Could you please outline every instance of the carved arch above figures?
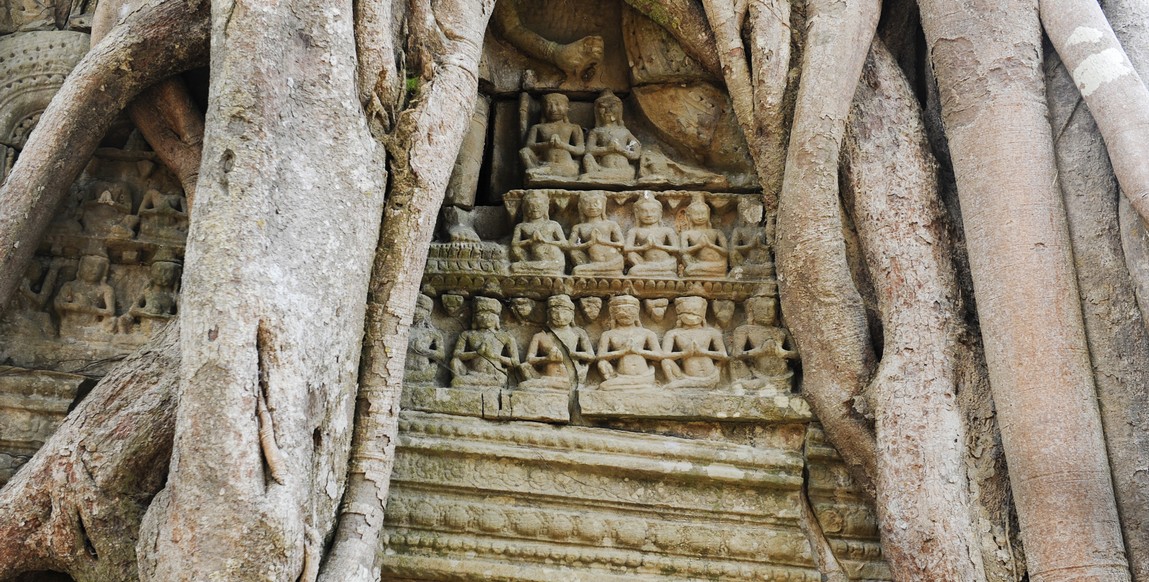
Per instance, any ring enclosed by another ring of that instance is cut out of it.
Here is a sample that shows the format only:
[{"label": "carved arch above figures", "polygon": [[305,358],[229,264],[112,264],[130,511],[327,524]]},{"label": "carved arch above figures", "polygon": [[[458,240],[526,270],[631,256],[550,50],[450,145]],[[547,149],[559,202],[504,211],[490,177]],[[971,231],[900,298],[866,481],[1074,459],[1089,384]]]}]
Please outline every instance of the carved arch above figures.
[{"label": "carved arch above figures", "polygon": [[3,152],[3,162],[0,166],[0,181],[5,177],[13,164],[19,149],[23,146],[43,111],[62,85],[65,78],[89,49],[89,36],[83,33],[66,31],[48,31],[14,34],[0,39],[0,148]]}]

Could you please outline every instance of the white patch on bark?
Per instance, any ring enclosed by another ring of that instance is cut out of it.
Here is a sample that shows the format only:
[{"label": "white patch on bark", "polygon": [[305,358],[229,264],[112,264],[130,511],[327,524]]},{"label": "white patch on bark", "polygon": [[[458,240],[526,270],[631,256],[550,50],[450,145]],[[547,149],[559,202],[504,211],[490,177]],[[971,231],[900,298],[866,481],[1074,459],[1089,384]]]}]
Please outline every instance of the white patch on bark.
[{"label": "white patch on bark", "polygon": [[1116,48],[1109,48],[1085,58],[1072,72],[1073,79],[1083,96],[1087,97],[1103,85],[1121,77],[1132,73],[1133,69],[1120,49]]},{"label": "white patch on bark", "polygon": [[1101,42],[1103,35],[1102,31],[1094,28],[1083,26],[1079,26],[1070,35],[1066,41],[1066,46],[1073,46],[1077,44]]}]

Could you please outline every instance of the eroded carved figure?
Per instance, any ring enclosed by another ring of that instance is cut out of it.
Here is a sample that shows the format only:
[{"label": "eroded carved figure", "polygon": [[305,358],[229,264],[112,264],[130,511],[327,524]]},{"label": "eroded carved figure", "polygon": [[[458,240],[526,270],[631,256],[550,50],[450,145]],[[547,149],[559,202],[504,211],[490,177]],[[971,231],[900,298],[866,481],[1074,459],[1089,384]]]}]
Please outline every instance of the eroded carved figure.
[{"label": "eroded carved figure", "polygon": [[628,275],[636,277],[675,277],[677,273],[679,247],[677,234],[672,227],[661,225],[663,210],[662,203],[656,198],[646,195],[635,202],[633,208],[636,225],[628,232],[625,243],[626,262],[629,266]]},{"label": "eroded carved figure", "polygon": [[681,232],[683,275],[689,277],[719,278],[726,276],[728,253],[726,237],[722,231],[713,227],[710,220],[711,214],[710,206],[701,195],[697,195],[685,210],[686,225]]},{"label": "eroded carved figure", "polygon": [[138,323],[141,332],[150,334],[155,323],[168,321],[177,314],[178,300],[176,287],[179,280],[180,266],[176,261],[156,260],[151,265],[149,271],[149,285],[119,319],[119,331],[130,334]]},{"label": "eroded carved figure", "polygon": [[432,297],[420,293],[417,299],[413,323],[410,329],[409,341],[405,366],[405,379],[408,383],[423,384],[431,383],[436,379],[438,368],[446,361],[446,341],[443,333],[432,325],[430,318],[434,303]]},{"label": "eroded carved figure", "polygon": [[574,265],[572,273],[579,276],[622,276],[624,265],[623,248],[624,244],[622,232],[617,222],[606,217],[606,196],[600,192],[591,191],[580,195],[578,206],[582,221],[573,227],[568,243]]},{"label": "eroded carved figure", "polygon": [[107,257],[89,254],[80,258],[75,280],[64,283],[54,300],[54,307],[60,315],[62,330],[89,327],[99,325],[109,332],[114,331],[115,321],[115,294],[113,289],[106,281],[109,265]]},{"label": "eroded carved figure", "polygon": [[451,385],[458,387],[506,387],[509,371],[519,366],[518,345],[513,335],[501,329],[500,320],[502,305],[498,300],[485,297],[475,297],[473,301],[473,329],[461,332],[454,349],[450,365],[453,375]]},{"label": "eroded carved figure", "polygon": [[663,352],[662,369],[668,381],[667,389],[688,388],[700,388],[711,389],[716,388],[720,379],[721,367],[727,360],[727,353],[721,331],[707,324],[706,317],[708,302],[703,296],[677,297],[674,302],[677,318],[677,326],[666,333],[663,340]]},{"label": "eroded carved figure", "polygon": [[595,358],[593,346],[586,331],[573,325],[575,310],[575,304],[568,295],[556,295],[547,300],[548,325],[546,330],[536,333],[532,338],[527,350],[525,360],[520,368],[525,379],[519,386],[524,389],[555,389],[568,390],[585,381],[589,365]]},{"label": "eroded carved figure", "polygon": [[583,159],[587,179],[604,182],[628,182],[634,179],[636,172],[635,165],[642,156],[642,145],[637,139],[624,125],[622,119],[622,101],[608,89],[594,102],[596,127],[590,130],[586,143],[586,153]]},{"label": "eroded carved figure", "polygon": [[96,182],[93,188],[95,197],[86,201],[82,204],[83,211],[81,219],[84,232],[92,236],[116,239],[130,239],[134,237],[139,218],[132,214],[132,196],[127,187],[119,183],[108,183]]},{"label": "eroded carved figure", "polygon": [[611,298],[609,305],[612,327],[601,335],[598,348],[598,368],[604,379],[598,388],[608,390],[651,389],[655,387],[655,369],[652,362],[663,359],[662,349],[654,332],[640,325],[640,301],[633,296],[623,295]]},{"label": "eroded carved figure", "polygon": [[527,171],[528,178],[540,179],[553,178],[574,178],[578,176],[580,167],[577,158],[583,156],[586,151],[582,127],[568,120],[569,100],[564,94],[552,93],[543,97],[544,122],[538,123],[530,128],[525,145],[520,151],[520,158]]},{"label": "eroded carved figure", "polygon": [[758,390],[772,388],[782,391],[788,391],[793,373],[788,362],[799,357],[796,351],[785,347],[789,342],[789,336],[786,330],[777,325],[776,301],[773,297],[758,296],[747,299],[746,306],[747,322],[735,330],[732,340],[731,359],[731,375],[735,385],[747,390]]},{"label": "eroded carved figure", "polygon": [[602,37],[595,35],[587,36],[573,42],[564,44],[546,39],[523,24],[519,13],[520,9],[518,0],[505,0],[496,4],[492,19],[492,23],[505,39],[528,55],[557,67],[565,76],[562,86],[570,88],[592,86],[597,82],[600,76],[600,67],[604,54],[604,42]]},{"label": "eroded carved figure", "polygon": [[145,194],[141,202],[138,212],[140,223],[140,236],[145,237],[173,240],[183,240],[187,233],[187,218],[186,197],[180,192],[162,192],[151,188]]},{"label": "eroded carved figure", "polygon": [[564,248],[567,243],[561,225],[549,218],[549,199],[544,192],[534,191],[524,196],[522,209],[524,220],[514,227],[511,243],[511,259],[510,272],[516,274],[562,275],[565,271],[565,257]]},{"label": "eroded carved figure", "polygon": [[739,221],[731,233],[730,254],[731,278],[765,278],[774,276],[774,265],[771,257],[769,241],[772,237],[772,224],[762,225],[763,208],[760,201],[747,197],[738,201],[738,213]]}]

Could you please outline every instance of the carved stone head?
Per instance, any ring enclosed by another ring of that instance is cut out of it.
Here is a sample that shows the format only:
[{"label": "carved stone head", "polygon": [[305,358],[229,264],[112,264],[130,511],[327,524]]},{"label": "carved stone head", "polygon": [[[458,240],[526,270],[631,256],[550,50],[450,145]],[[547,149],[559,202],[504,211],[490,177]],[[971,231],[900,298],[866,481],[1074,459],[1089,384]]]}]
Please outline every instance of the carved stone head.
[{"label": "carved stone head", "polygon": [[474,325],[477,329],[490,330],[499,329],[500,325],[500,317],[502,309],[502,305],[500,301],[496,299],[485,297],[475,297],[474,302]]},{"label": "carved stone head", "polygon": [[601,126],[618,124],[622,125],[622,101],[607,88],[595,102],[595,108],[596,126]]},{"label": "carved stone head", "polygon": [[523,200],[523,211],[524,219],[528,221],[545,220],[549,220],[549,206],[550,202],[549,198],[545,192],[535,190],[527,193]]},{"label": "carved stone head", "polygon": [[548,323],[553,327],[564,327],[568,326],[573,322],[575,309],[574,303],[568,295],[563,294],[550,297],[547,302]]},{"label": "carved stone head", "polygon": [[755,296],[750,298],[746,301],[748,322],[751,323],[768,326],[772,326],[777,325],[776,299],[768,296]]},{"label": "carved stone head", "polygon": [[639,315],[640,303],[638,299],[629,295],[622,295],[611,298],[609,305],[609,313],[616,326],[624,326],[637,325],[639,321]]},{"label": "carved stone head", "polygon": [[528,321],[531,315],[534,310],[535,304],[534,300],[524,297],[511,298],[511,308],[512,312],[518,320],[523,322]]},{"label": "carved stone head", "polygon": [[710,227],[710,208],[702,196],[695,196],[691,203],[686,207],[686,214],[690,224],[696,227],[703,226]]},{"label": "carved stone head", "polygon": [[578,207],[580,213],[585,219],[600,218],[604,215],[606,207],[606,198],[603,193],[596,191],[585,192],[580,195]]},{"label": "carved stone head", "polygon": [[707,299],[697,296],[677,297],[674,302],[679,324],[682,325],[697,326],[702,324],[705,320],[707,309]]},{"label": "carved stone head", "polygon": [[545,118],[549,121],[566,121],[569,108],[569,101],[567,97],[560,93],[551,93],[543,96],[543,105]]},{"label": "carved stone head", "polygon": [[77,278],[88,283],[99,283],[103,281],[106,275],[109,265],[109,261],[106,257],[94,255],[86,255],[80,258],[77,274]]},{"label": "carved stone head", "polygon": [[434,302],[432,298],[425,294],[420,294],[417,298],[414,319],[415,322],[425,322],[429,317],[433,309]]},{"label": "carved stone head", "polygon": [[174,288],[179,276],[180,264],[169,261],[154,261],[150,268],[150,279],[153,284],[161,288],[170,289]]},{"label": "carved stone head", "polygon": [[642,196],[633,206],[636,220],[640,225],[649,226],[656,224],[662,219],[663,208],[661,203],[657,198],[646,196]]}]

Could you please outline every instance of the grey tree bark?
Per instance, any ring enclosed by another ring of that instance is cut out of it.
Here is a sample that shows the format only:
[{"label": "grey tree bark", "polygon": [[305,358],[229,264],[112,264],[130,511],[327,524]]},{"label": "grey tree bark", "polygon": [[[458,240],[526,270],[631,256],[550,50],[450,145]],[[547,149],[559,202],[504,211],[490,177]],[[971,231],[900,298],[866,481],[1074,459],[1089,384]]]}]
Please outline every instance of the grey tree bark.
[{"label": "grey tree bark", "polygon": [[[978,2],[948,3],[921,1],[923,22],[939,87],[947,135],[953,158],[989,371],[1031,578],[1044,581],[1077,579],[1124,580],[1128,575],[1093,384],[1065,216],[1060,197],[1041,72],[1041,38],[1035,2],[1019,0],[988,7]],[[1015,156],[1028,162],[1019,168]]]},{"label": "grey tree bark", "polygon": [[140,542],[141,580],[315,580],[345,482],[370,264],[378,234],[386,182],[381,149],[370,133],[358,99],[352,2],[300,1],[277,3],[243,3],[219,0],[212,4],[212,83],[195,218],[189,232],[181,304],[181,395],[169,481],[160,499],[149,508]]}]

